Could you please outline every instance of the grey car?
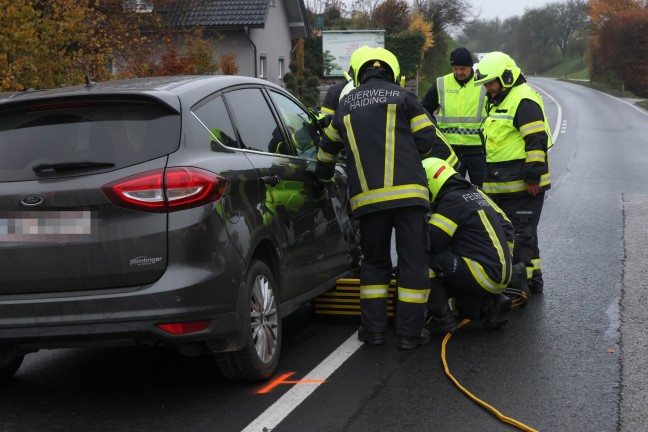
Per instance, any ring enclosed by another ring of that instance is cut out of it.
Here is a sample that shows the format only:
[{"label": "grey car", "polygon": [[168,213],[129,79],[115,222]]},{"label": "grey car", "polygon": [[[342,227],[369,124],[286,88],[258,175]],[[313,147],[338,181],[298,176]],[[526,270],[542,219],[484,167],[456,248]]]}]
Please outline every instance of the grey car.
[{"label": "grey car", "polygon": [[353,275],[359,258],[357,228],[349,219],[345,167],[338,163],[332,187],[323,188],[313,173],[321,130],[316,118],[284,89],[260,79],[229,76],[150,78],[96,83],[44,91],[18,93],[0,101],[0,379],[13,376],[27,353],[48,348],[133,345],[174,346],[186,355],[210,355],[227,378],[253,380],[269,378],[277,366],[281,348],[282,318],[333,287],[338,278]]}]

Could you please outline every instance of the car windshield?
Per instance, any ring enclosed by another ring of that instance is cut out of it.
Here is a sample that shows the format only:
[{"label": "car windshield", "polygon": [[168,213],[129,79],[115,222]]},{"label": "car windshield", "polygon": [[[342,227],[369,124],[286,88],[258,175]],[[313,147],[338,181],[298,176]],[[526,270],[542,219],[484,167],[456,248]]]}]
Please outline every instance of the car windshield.
[{"label": "car windshield", "polygon": [[[0,181],[19,181],[47,177],[78,175],[92,171],[120,168],[160,157],[176,150],[179,144],[180,116],[162,105],[145,102],[92,100],[68,102],[42,102],[14,108],[10,106],[0,112]],[[42,169],[42,167],[62,167],[68,169]]]}]

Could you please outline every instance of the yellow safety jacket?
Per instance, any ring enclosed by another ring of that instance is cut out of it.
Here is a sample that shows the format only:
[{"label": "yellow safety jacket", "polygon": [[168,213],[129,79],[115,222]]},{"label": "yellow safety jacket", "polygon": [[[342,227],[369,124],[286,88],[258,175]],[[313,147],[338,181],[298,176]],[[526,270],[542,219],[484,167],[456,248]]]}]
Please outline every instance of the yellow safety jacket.
[{"label": "yellow safety jacket", "polygon": [[[483,189],[486,193],[500,197],[514,195],[526,196],[526,183],[539,183],[543,191],[549,189],[551,183],[547,153],[552,144],[550,131],[541,98],[527,83],[512,87],[509,93],[499,105],[490,107],[488,117],[484,122],[484,129],[487,171],[486,178],[483,184]],[[513,123],[520,104],[523,99],[529,99],[538,104],[542,111],[543,118],[523,125],[519,125],[519,130]],[[539,140],[543,143],[539,145],[537,139],[533,145],[526,142],[524,138],[537,133],[546,134],[546,140]]]},{"label": "yellow safety jacket", "polygon": [[480,135],[481,130],[481,124],[486,117],[485,100],[486,91],[484,85],[474,86],[474,76],[462,86],[451,73],[437,78],[437,88],[439,108],[437,119],[439,128],[451,145],[476,146],[482,146]]}]

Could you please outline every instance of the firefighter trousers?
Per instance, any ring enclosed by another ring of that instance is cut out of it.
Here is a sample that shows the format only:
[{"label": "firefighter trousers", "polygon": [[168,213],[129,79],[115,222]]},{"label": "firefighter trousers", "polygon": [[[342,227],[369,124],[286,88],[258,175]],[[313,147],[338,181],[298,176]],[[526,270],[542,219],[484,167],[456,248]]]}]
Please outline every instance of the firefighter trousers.
[{"label": "firefighter trousers", "polygon": [[537,230],[543,206],[545,193],[543,192],[535,196],[530,196],[519,198],[499,198],[495,197],[494,200],[506,214],[514,226],[515,230],[515,243],[513,257],[513,263],[523,262],[527,270],[527,278],[532,289],[537,289],[542,290],[543,284],[542,272],[540,266],[540,252],[538,244],[538,239]]},{"label": "firefighter trousers", "polygon": [[479,321],[481,308],[491,297],[497,295],[484,289],[474,277],[467,264],[462,257],[452,253],[451,249],[447,249],[438,253],[430,254],[429,258],[430,272],[430,294],[427,309],[435,309],[447,305],[448,298],[454,298],[454,304],[460,318],[465,318]]},{"label": "firefighter trousers", "polygon": [[429,289],[427,259],[427,208],[420,206],[408,206],[369,213],[359,218],[361,239],[361,247],[363,255],[360,271],[360,298],[362,327],[369,332],[384,332],[387,325],[387,308],[388,288],[392,274],[391,241],[393,230],[396,237],[396,250],[398,258],[398,295],[396,317],[396,332],[399,337],[419,337],[423,327],[425,310]]}]

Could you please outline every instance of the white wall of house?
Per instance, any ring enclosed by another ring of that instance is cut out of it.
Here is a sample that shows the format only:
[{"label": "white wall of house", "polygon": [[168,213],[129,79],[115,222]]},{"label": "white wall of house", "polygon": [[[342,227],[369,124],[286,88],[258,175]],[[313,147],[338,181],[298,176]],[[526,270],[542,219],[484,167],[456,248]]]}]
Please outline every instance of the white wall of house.
[{"label": "white wall of house", "polygon": [[232,52],[236,55],[236,64],[239,69],[238,75],[262,78],[279,85],[283,84],[283,75],[288,72],[291,59],[291,51],[292,47],[288,17],[284,0],[275,0],[274,6],[270,6],[264,28],[248,28],[249,38],[242,29],[227,31],[218,31],[224,38],[214,41],[213,50],[215,57]]},{"label": "white wall of house", "polygon": [[[257,60],[259,77],[267,80],[276,84],[282,84],[283,74],[289,71],[288,68],[291,58],[291,45],[290,32],[287,12],[283,0],[275,0],[275,6],[270,6],[265,26],[263,29],[250,29],[252,39],[257,48]],[[265,70],[262,75],[261,69],[265,62]],[[281,64],[283,65],[283,70],[280,70]]]},{"label": "white wall of house", "polygon": [[239,68],[238,75],[245,76],[254,76],[253,48],[242,30],[234,31],[220,31],[223,38],[214,42],[213,47],[214,55],[217,60],[220,56],[232,52],[236,55],[235,64]]}]

